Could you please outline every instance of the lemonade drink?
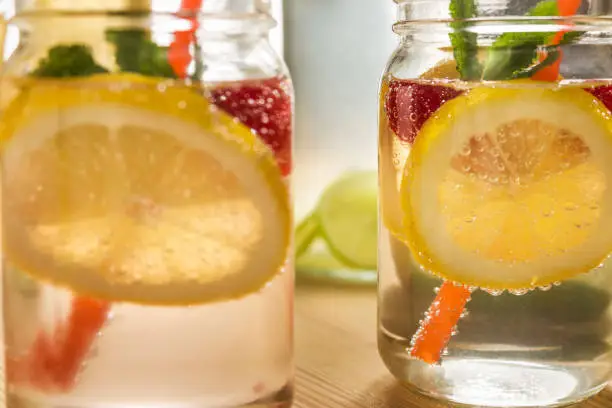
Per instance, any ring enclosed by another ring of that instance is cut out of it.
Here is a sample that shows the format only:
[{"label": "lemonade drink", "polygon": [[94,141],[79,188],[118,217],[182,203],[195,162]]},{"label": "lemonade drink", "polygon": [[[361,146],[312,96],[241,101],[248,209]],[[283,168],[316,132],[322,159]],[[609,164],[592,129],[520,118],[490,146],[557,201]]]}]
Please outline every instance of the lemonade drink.
[{"label": "lemonade drink", "polygon": [[[381,84],[379,156],[380,197],[379,274],[379,349],[383,360],[397,378],[429,396],[474,406],[497,407],[535,407],[568,405],[600,391],[612,375],[612,351],[610,343],[610,287],[612,283],[608,258],[612,248],[612,112],[612,83],[608,80],[572,79],[572,61],[563,56],[564,41],[582,41],[589,33],[577,33],[570,23],[561,32],[525,19],[516,27],[475,22],[467,34],[458,19],[450,23],[450,51],[436,52],[445,56],[411,78],[402,71],[415,59],[409,59],[410,42],[403,43],[392,59]],[[526,15],[565,16],[575,13],[581,2],[538,2]],[[494,40],[482,40],[475,33],[490,32]],[[417,36],[419,27],[396,27]],[[477,38],[482,48],[469,48]],[[451,14],[455,15],[457,2],[451,2]]]},{"label": "lemonade drink", "polygon": [[[461,393],[479,375],[486,375],[484,389],[497,388],[499,402],[517,401],[526,392],[538,393],[542,405],[569,392],[585,396],[602,387],[611,372],[608,309],[612,279],[606,261],[611,245],[612,199],[609,186],[612,175],[612,117],[606,105],[612,106],[612,87],[608,83],[559,85],[516,83],[472,86],[458,81],[400,80],[390,78],[384,99],[389,110],[409,94],[416,107],[436,103],[435,119],[425,122],[413,142],[407,123],[395,123],[392,114],[382,120],[380,146],[382,161],[381,215],[383,222],[380,244],[379,270],[381,275],[380,344],[383,356],[395,374],[421,387],[451,393],[457,400],[479,398],[490,405],[493,395]],[[441,357],[441,366],[418,362],[406,351],[414,347],[428,310],[444,280],[468,287],[470,294]],[[442,377],[446,381],[432,385],[431,378]],[[408,123],[418,127],[419,118]]]},{"label": "lemonade drink", "polygon": [[[22,61],[17,54],[6,68],[0,133],[2,160],[5,350],[8,406],[84,407],[93,406],[270,407],[290,406],[292,396],[292,217],[289,183],[291,171],[292,89],[280,65],[277,75],[256,75],[254,79],[196,80],[194,68],[177,69],[177,63],[186,62],[188,44],[173,43],[169,49],[150,41],[143,31],[115,31],[111,34],[107,33],[117,55],[116,66],[105,65],[97,48],[73,43],[54,45],[31,64],[27,75],[15,75]],[[237,57],[228,52],[225,63]],[[122,58],[140,54],[140,60]],[[100,16],[90,16],[92,26]],[[126,67],[133,61],[143,65]]]}]

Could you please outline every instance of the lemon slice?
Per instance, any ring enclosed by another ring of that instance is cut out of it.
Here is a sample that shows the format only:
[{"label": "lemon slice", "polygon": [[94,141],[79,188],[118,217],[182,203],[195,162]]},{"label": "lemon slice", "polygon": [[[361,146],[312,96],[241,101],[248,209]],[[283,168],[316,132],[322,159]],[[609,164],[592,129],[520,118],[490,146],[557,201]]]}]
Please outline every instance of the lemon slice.
[{"label": "lemon slice", "polygon": [[258,290],[281,270],[287,256],[291,229],[291,219],[287,189],[270,150],[245,127],[212,107],[203,96],[186,87],[128,75],[115,75],[87,79],[24,83],[22,93],[5,111],[0,133],[3,142],[4,212],[4,251],[8,262],[39,279],[50,281],[79,293],[115,301],[170,305],[202,303],[239,297]]},{"label": "lemon slice", "polygon": [[519,289],[550,284],[590,270],[598,266],[612,251],[612,115],[593,95],[577,88],[556,89],[538,88],[532,83],[521,89],[475,89],[446,103],[423,126],[405,165],[401,196],[408,245],[417,261],[426,269],[444,278],[465,284],[494,289]]}]

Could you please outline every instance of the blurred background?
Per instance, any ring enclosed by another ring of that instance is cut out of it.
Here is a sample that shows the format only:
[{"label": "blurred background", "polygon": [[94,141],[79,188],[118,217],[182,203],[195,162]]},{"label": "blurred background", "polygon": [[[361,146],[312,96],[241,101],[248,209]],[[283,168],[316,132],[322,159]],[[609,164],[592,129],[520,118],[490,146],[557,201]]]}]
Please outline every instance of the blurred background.
[{"label": "blurred background", "polygon": [[[295,186],[297,230],[296,240],[298,281],[305,280],[335,284],[374,285],[376,281],[377,191],[377,122],[379,81],[384,68],[396,45],[398,39],[391,29],[395,19],[395,3],[390,0],[331,0],[286,0],[284,4],[283,28],[285,57],[294,82],[296,97],[296,113]],[[282,5],[279,1],[275,6],[280,9]]]}]

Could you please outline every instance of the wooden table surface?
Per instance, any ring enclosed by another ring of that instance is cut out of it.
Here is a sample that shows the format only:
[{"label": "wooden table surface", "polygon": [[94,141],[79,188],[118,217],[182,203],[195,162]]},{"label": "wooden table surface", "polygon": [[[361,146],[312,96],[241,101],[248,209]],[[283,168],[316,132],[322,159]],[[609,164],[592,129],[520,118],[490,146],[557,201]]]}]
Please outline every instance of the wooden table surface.
[{"label": "wooden table surface", "polygon": [[[387,371],[377,354],[376,337],[376,295],[374,289],[362,289],[298,285],[296,292],[296,328],[297,378],[295,408],[448,408],[452,405],[437,403],[412,393],[397,383]],[[574,408],[612,408],[612,389],[608,389],[589,401],[578,404]]]}]

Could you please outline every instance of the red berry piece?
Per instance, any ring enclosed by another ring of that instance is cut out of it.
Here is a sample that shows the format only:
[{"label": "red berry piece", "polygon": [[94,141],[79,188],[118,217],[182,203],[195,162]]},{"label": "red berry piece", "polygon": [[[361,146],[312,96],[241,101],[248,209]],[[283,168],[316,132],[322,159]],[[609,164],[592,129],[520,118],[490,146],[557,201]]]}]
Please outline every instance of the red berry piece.
[{"label": "red berry piece", "polygon": [[279,166],[284,176],[291,173],[292,159],[291,139],[292,131],[292,104],[289,84],[285,80],[278,78],[266,79],[268,80],[246,81],[224,84],[211,90],[212,102],[227,113],[235,117],[252,130],[274,151]]},{"label": "red berry piece", "polygon": [[585,90],[589,92],[599,99],[611,112],[612,110],[612,85],[607,85],[603,86],[599,86],[591,88],[585,88]]},{"label": "red berry piece", "polygon": [[447,86],[426,84],[405,80],[392,80],[389,85],[389,89],[385,99],[385,109],[388,119],[390,127],[397,136],[404,142],[413,143],[419,131],[427,119],[447,101],[452,99],[461,94],[461,91]]}]

